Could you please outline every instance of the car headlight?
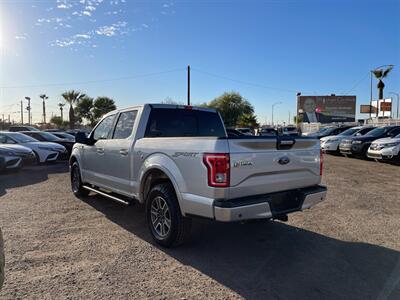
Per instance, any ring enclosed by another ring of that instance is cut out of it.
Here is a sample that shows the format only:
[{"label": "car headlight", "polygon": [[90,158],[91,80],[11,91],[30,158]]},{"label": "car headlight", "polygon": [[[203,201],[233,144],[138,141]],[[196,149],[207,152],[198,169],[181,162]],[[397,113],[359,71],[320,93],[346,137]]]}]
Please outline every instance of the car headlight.
[{"label": "car headlight", "polygon": [[362,142],[363,141],[355,140],[357,141],[352,141],[352,144],[361,144]]},{"label": "car headlight", "polygon": [[400,145],[400,142],[394,142],[392,143],[388,143],[383,145],[385,148],[390,147],[396,147],[394,146]]}]

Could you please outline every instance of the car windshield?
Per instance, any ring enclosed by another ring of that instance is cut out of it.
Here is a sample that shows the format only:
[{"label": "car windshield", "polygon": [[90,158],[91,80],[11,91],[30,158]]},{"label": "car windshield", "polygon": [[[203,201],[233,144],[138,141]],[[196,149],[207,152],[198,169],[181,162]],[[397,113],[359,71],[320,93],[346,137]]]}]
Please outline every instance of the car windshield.
[{"label": "car windshield", "polygon": [[46,139],[46,140],[51,141],[59,141],[62,140],[58,137],[50,133],[46,132],[40,132],[40,135]]},{"label": "car windshield", "polygon": [[286,127],[282,130],[287,131],[296,131],[297,128],[295,127]]},{"label": "car windshield", "polygon": [[350,128],[346,130],[339,134],[339,136],[351,136],[353,135],[361,129],[359,128]]},{"label": "car windshield", "polygon": [[31,142],[35,142],[39,141],[29,136],[19,133],[7,133],[7,137],[8,136],[12,139],[13,139],[19,143],[27,143]]},{"label": "car windshield", "polygon": [[388,131],[388,128],[382,127],[378,127],[380,128],[376,128],[367,133],[365,136],[377,137],[382,135],[383,134]]}]

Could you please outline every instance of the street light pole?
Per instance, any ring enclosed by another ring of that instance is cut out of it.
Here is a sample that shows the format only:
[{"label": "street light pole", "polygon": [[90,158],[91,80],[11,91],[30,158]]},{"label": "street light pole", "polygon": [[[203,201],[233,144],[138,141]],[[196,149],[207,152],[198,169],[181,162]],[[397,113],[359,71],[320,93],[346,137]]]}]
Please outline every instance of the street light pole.
[{"label": "street light pole", "polygon": [[272,104],[272,126],[274,126],[274,109],[275,105],[281,104],[283,102],[276,102]]},{"label": "street light pole", "polygon": [[31,125],[31,109],[30,102],[31,98],[30,97],[26,97],[24,98],[28,101],[28,105],[26,109],[28,110],[28,125]]},{"label": "street light pole", "polygon": [[399,119],[399,109],[400,99],[400,95],[399,93],[391,92],[389,93],[392,94],[396,95],[397,99],[397,112],[396,116],[397,114],[397,119]]}]

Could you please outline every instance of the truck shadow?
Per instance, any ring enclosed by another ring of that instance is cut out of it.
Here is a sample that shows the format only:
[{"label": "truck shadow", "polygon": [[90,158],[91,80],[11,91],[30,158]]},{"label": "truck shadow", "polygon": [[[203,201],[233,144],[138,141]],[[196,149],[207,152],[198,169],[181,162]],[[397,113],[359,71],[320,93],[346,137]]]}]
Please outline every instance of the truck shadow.
[{"label": "truck shadow", "polygon": [[6,194],[7,189],[15,188],[25,186],[42,182],[48,179],[48,175],[50,174],[65,173],[69,171],[68,163],[64,162],[56,162],[58,163],[45,164],[37,166],[28,166],[18,171],[11,170],[9,171],[5,171],[0,174],[0,197]]},{"label": "truck shadow", "polygon": [[[346,242],[279,222],[267,221],[242,224],[238,223],[218,223],[197,218],[193,223],[192,238],[190,242],[178,248],[168,249],[155,246],[183,264],[192,267],[246,298],[251,299],[269,298],[278,299],[400,299],[400,256],[399,252],[375,245],[355,242]],[[90,196],[81,199],[101,212],[108,218],[133,234],[154,245],[145,224],[143,207],[139,205],[130,207],[124,207],[97,196]]]}]

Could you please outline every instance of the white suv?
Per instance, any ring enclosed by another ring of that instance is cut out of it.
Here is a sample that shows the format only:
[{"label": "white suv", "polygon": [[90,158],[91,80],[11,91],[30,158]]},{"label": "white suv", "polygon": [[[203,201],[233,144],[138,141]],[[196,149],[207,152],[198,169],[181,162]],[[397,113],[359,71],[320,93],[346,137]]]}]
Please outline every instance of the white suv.
[{"label": "white suv", "polygon": [[367,155],[369,158],[380,160],[390,160],[395,159],[397,158],[400,162],[400,134],[398,134],[398,135],[392,138],[384,138],[376,140],[371,144],[368,150]]}]

